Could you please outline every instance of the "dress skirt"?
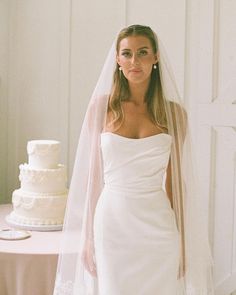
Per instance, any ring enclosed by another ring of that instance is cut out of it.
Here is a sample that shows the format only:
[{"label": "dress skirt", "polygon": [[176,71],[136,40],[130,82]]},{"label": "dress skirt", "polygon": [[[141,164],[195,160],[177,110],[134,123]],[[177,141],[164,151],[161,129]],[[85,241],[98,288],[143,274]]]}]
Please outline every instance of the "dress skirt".
[{"label": "dress skirt", "polygon": [[96,265],[97,269],[99,295],[173,295],[177,294],[178,282],[178,274],[180,251],[180,236],[176,225],[175,214],[171,207],[165,191],[161,189],[158,191],[150,193],[127,193],[105,187],[98,201],[94,217],[94,233]]}]

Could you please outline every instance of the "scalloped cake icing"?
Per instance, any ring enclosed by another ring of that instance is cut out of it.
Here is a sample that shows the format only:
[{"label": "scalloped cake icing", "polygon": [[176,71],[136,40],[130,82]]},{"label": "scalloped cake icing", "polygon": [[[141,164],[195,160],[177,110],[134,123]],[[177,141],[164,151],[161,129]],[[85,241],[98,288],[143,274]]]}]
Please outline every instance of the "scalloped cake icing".
[{"label": "scalloped cake icing", "polygon": [[66,185],[67,180],[66,169],[64,165],[58,163],[60,150],[60,142],[51,140],[35,140],[27,142],[28,162],[19,166],[20,172],[19,177],[21,185],[20,188],[15,190],[12,195],[13,211],[10,215],[11,221],[24,225],[40,225],[44,226],[51,225],[59,225],[63,223],[68,192]]}]

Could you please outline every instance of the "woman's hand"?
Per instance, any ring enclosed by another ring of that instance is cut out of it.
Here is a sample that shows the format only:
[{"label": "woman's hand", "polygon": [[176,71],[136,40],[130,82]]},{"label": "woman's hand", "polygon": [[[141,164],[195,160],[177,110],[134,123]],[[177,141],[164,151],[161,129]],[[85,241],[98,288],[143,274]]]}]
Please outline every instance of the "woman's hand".
[{"label": "woman's hand", "polygon": [[94,244],[92,240],[86,240],[84,246],[82,253],[82,261],[86,269],[92,276],[97,277],[96,264],[95,265],[94,248]]}]

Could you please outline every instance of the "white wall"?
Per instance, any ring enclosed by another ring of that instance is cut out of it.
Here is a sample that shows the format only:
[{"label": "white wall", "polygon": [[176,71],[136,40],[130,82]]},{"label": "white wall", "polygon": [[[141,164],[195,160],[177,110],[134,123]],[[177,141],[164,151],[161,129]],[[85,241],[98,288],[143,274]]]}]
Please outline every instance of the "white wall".
[{"label": "white wall", "polygon": [[70,2],[47,0],[39,1],[29,0],[21,1],[13,0],[0,3],[4,9],[0,10],[4,17],[0,20],[5,23],[1,30],[1,41],[5,50],[5,56],[1,60],[1,70],[3,65],[1,92],[1,116],[3,116],[3,124],[1,124],[1,146],[3,151],[0,158],[1,164],[1,173],[2,189],[0,197],[1,201],[10,200],[12,191],[19,186],[18,177],[19,172],[18,165],[27,161],[26,146],[28,140],[43,138],[59,139],[62,143],[61,162],[67,162],[66,154],[68,142],[68,133],[69,63],[69,54],[68,49],[70,45]]},{"label": "white wall", "polygon": [[8,29],[9,31],[8,22],[8,4],[7,0],[3,1],[0,1],[0,202],[6,200],[7,194],[7,181],[8,183],[7,174],[7,128],[8,116],[7,118],[8,110],[7,102],[8,80]]},{"label": "white wall", "polygon": [[106,56],[116,34],[125,24],[125,0],[113,1],[108,0],[96,1],[88,1],[72,0],[71,29],[71,61],[70,59],[71,70],[69,114],[69,133],[68,162],[70,169],[70,175],[72,168],[79,134],[82,122],[89,100],[98,78]]}]

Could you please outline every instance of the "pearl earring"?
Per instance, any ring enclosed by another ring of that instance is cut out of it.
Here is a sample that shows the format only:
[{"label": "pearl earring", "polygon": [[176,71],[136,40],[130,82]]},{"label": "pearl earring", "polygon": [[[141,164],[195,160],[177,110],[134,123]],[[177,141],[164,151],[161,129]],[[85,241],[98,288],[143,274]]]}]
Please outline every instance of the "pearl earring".
[{"label": "pearl earring", "polygon": [[156,68],[157,70],[157,67],[155,63],[153,66],[154,71]]},{"label": "pearl earring", "polygon": [[123,70],[121,69],[123,68],[119,67],[119,71]]}]

